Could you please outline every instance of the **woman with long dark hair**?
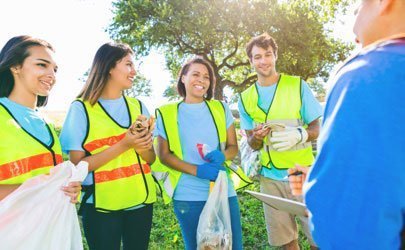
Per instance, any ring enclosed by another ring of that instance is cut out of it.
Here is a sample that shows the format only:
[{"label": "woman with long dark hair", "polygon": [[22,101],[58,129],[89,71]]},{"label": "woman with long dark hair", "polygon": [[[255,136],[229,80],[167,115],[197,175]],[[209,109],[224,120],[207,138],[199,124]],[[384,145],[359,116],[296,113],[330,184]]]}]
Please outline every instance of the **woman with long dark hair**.
[{"label": "woman with long dark hair", "polygon": [[76,100],[72,103],[61,133],[62,149],[68,153],[73,164],[83,160],[89,163],[89,174],[83,184],[84,194],[82,198],[82,211],[84,231],[90,249],[106,249],[111,250],[120,249],[122,239],[124,249],[147,249],[151,230],[153,205],[156,199],[155,183],[151,174],[150,165],[156,160],[152,142],[153,123],[150,127],[135,128],[135,120],[144,121],[149,115],[147,108],[137,99],[124,96],[123,91],[132,87],[136,74],[133,58],[134,53],[128,45],[119,43],[106,43],[99,48],[95,56],[86,84]]},{"label": "woman with long dark hair", "polygon": [[[47,123],[38,112],[38,108],[45,105],[49,94],[56,81],[57,64],[54,60],[54,49],[48,42],[28,36],[18,36],[10,39],[1,50],[0,55],[0,144],[0,201],[16,189],[27,180],[37,175],[49,173],[50,168],[62,162],[62,153],[59,140],[52,125]],[[72,182],[62,190],[71,197],[71,203],[76,203],[81,186],[79,182]]]}]

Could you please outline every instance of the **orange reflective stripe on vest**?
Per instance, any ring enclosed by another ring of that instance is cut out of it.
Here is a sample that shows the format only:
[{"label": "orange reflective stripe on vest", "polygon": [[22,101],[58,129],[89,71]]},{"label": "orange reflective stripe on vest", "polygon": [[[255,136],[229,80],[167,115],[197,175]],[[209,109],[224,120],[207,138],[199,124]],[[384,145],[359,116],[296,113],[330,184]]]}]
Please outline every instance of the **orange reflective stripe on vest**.
[{"label": "orange reflective stripe on vest", "polygon": [[[52,166],[54,165],[53,157],[51,153],[45,153],[33,156],[21,159],[15,161],[0,165],[0,181],[12,178],[17,176],[22,175],[36,169]],[[61,163],[63,160],[61,155],[55,155],[56,160],[57,164]]]},{"label": "orange reflective stripe on vest", "polygon": [[94,140],[90,142],[85,144],[84,148],[88,151],[91,152],[102,147],[107,145],[110,146],[114,145],[125,137],[125,133],[122,134],[117,136],[113,136],[100,139]]},{"label": "orange reflective stripe on vest", "polygon": [[48,146],[42,142],[36,137],[36,133],[31,134],[27,132],[15,118],[12,112],[0,102],[0,122],[1,126],[0,135],[0,185],[7,184],[21,184],[30,178],[42,174],[48,174],[50,168],[62,162],[62,151],[58,137],[52,125],[47,124],[45,120],[46,129],[50,132],[51,140]]},{"label": "orange reflective stripe on vest", "polygon": [[[149,204],[156,201],[156,192],[154,180],[152,176],[150,167],[134,149],[129,149],[109,161],[93,171],[94,188],[93,199],[95,208],[99,211],[107,212],[128,209],[143,204]],[[140,103],[137,99],[124,97],[126,104],[126,111],[129,117],[129,122],[127,126],[122,126],[113,119],[102,106],[102,104],[98,102],[92,106],[88,101],[79,100],[82,104],[85,110],[88,121],[88,126],[83,146],[87,154],[92,155],[98,154],[118,143],[124,138],[130,126],[142,112]]]},{"label": "orange reflective stripe on vest", "polygon": [[130,166],[117,168],[110,171],[105,171],[95,172],[94,178],[96,183],[100,183],[108,181],[111,181],[123,178],[126,178],[134,175],[141,174],[142,174],[142,170],[144,174],[149,174],[151,171],[150,166],[147,164],[143,164],[142,169],[140,165],[138,164],[134,164]]}]

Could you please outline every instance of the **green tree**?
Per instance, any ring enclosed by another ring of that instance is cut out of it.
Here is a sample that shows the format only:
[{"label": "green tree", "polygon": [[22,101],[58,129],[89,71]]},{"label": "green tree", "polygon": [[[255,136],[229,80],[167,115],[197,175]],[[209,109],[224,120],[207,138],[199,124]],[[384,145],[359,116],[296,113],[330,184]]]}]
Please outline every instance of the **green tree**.
[{"label": "green tree", "polygon": [[267,32],[271,34],[276,39],[279,46],[278,71],[299,76],[307,79],[320,77],[324,79],[328,77],[328,73],[337,62],[343,60],[351,49],[349,45],[331,37],[331,31],[326,27],[335,20],[339,10],[344,10],[350,0],[334,0],[330,1],[316,0],[292,0],[288,1],[268,0],[119,0],[114,3],[114,18],[108,30],[112,38],[130,44],[137,52],[139,56],[147,55],[152,48],[157,48],[165,53],[169,70],[173,71],[173,77],[177,72],[179,67],[185,60],[193,55],[201,56],[210,62],[214,68],[216,79],[215,98],[222,99],[224,86],[228,86],[237,91],[243,90],[257,79],[249,64],[245,51],[245,46],[252,36]]},{"label": "green tree", "polygon": [[[150,80],[146,79],[146,77],[138,72],[134,80],[132,88],[124,91],[125,95],[133,97],[142,96],[150,96],[151,94],[151,85]],[[89,70],[87,70],[79,80],[80,81],[84,83],[86,82],[89,74]]]},{"label": "green tree", "polygon": [[178,94],[177,89],[177,87],[175,83],[171,83],[165,90],[163,93],[163,97],[169,98],[167,99],[170,101],[176,101],[180,99],[181,98]]},{"label": "green tree", "polygon": [[307,82],[311,89],[315,92],[317,97],[320,99],[324,99],[324,98],[326,94],[326,90],[323,85],[322,80],[318,78],[311,78],[307,80]]},{"label": "green tree", "polygon": [[133,87],[130,89],[125,90],[124,93],[128,96],[132,97],[143,96],[150,96],[151,94],[151,85],[150,80],[146,79],[144,75],[138,73],[135,78],[134,80]]},{"label": "green tree", "polygon": [[177,85],[178,73],[180,70],[184,59],[178,55],[182,53],[169,53],[168,55],[167,53],[165,57],[166,61],[166,65],[171,75],[172,80],[171,80],[169,85],[166,88],[162,96],[168,98],[169,101],[176,101],[180,99],[181,98],[178,93],[177,90]]}]

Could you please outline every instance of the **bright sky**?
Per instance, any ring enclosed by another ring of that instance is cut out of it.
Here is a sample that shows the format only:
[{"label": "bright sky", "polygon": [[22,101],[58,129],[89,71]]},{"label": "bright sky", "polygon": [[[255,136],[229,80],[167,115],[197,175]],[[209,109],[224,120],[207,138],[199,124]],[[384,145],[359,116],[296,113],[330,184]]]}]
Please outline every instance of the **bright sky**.
[{"label": "bright sky", "polygon": [[[91,65],[94,56],[98,48],[104,43],[110,41],[108,34],[105,30],[111,21],[113,15],[111,11],[112,7],[111,0],[6,0],[0,2],[0,8],[2,12],[0,16],[0,48],[12,37],[25,34],[44,39],[51,43],[56,49],[56,59],[59,65],[57,77],[57,83],[51,93],[46,110],[67,110],[70,104],[84,84],[79,80]],[[165,70],[164,57],[156,52],[152,52],[149,56],[139,61],[138,71],[144,74],[146,78],[151,80],[152,88],[152,96],[148,98],[140,98],[147,106],[150,111],[167,101],[161,96],[170,79],[170,74]],[[351,34],[352,14],[343,19],[345,24],[338,23],[334,30],[336,35],[352,42],[355,37]]]},{"label": "bright sky", "polygon": [[[0,2],[0,8],[2,12],[0,16],[0,48],[12,37],[24,34],[44,39],[52,44],[56,51],[56,59],[59,66],[57,77],[57,83],[52,90],[46,110],[67,110],[70,104],[81,89],[84,83],[79,80],[90,67],[96,51],[103,43],[111,41],[105,29],[111,21],[113,15],[111,11],[111,0],[9,0]],[[164,68],[164,57],[153,51],[151,55],[137,62],[139,71],[151,80],[153,92],[151,98],[141,98],[145,103],[150,111],[166,101],[161,96],[170,79],[170,74]]]}]

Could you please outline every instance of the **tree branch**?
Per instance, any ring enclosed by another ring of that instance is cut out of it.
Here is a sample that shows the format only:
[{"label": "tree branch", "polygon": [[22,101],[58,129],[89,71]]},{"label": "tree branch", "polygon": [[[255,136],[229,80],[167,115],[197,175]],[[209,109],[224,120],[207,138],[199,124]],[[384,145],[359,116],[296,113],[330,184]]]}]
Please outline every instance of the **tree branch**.
[{"label": "tree branch", "polygon": [[218,70],[222,69],[224,66],[228,66],[227,60],[232,57],[236,54],[239,47],[239,43],[238,40],[233,33],[231,33],[234,37],[235,44],[234,49],[230,54],[223,59],[221,64],[218,66]]},{"label": "tree branch", "polygon": [[240,87],[245,88],[245,86],[257,80],[257,75],[252,75],[250,76],[244,80],[241,84],[237,85],[238,89]]},{"label": "tree branch", "polygon": [[221,83],[224,86],[229,86],[233,88],[243,88],[250,83],[254,82],[257,78],[257,75],[252,75],[248,77],[242,82],[243,83],[238,84],[234,81],[233,81],[226,79],[222,80]]},{"label": "tree branch", "polygon": [[223,86],[227,86],[234,87],[237,85],[236,82],[229,80],[225,79],[221,81],[221,83]]},{"label": "tree branch", "polygon": [[238,67],[242,66],[246,66],[250,65],[249,61],[245,62],[241,62],[231,65],[227,63],[226,64],[225,66],[231,70],[232,70]]},{"label": "tree branch", "polygon": [[[205,49],[201,49],[195,48],[193,47],[182,39],[180,35],[176,34],[173,34],[177,44],[181,50],[182,51],[187,52],[185,53],[189,52],[193,54],[199,55],[204,54]],[[186,50],[188,49],[189,51]]]}]

